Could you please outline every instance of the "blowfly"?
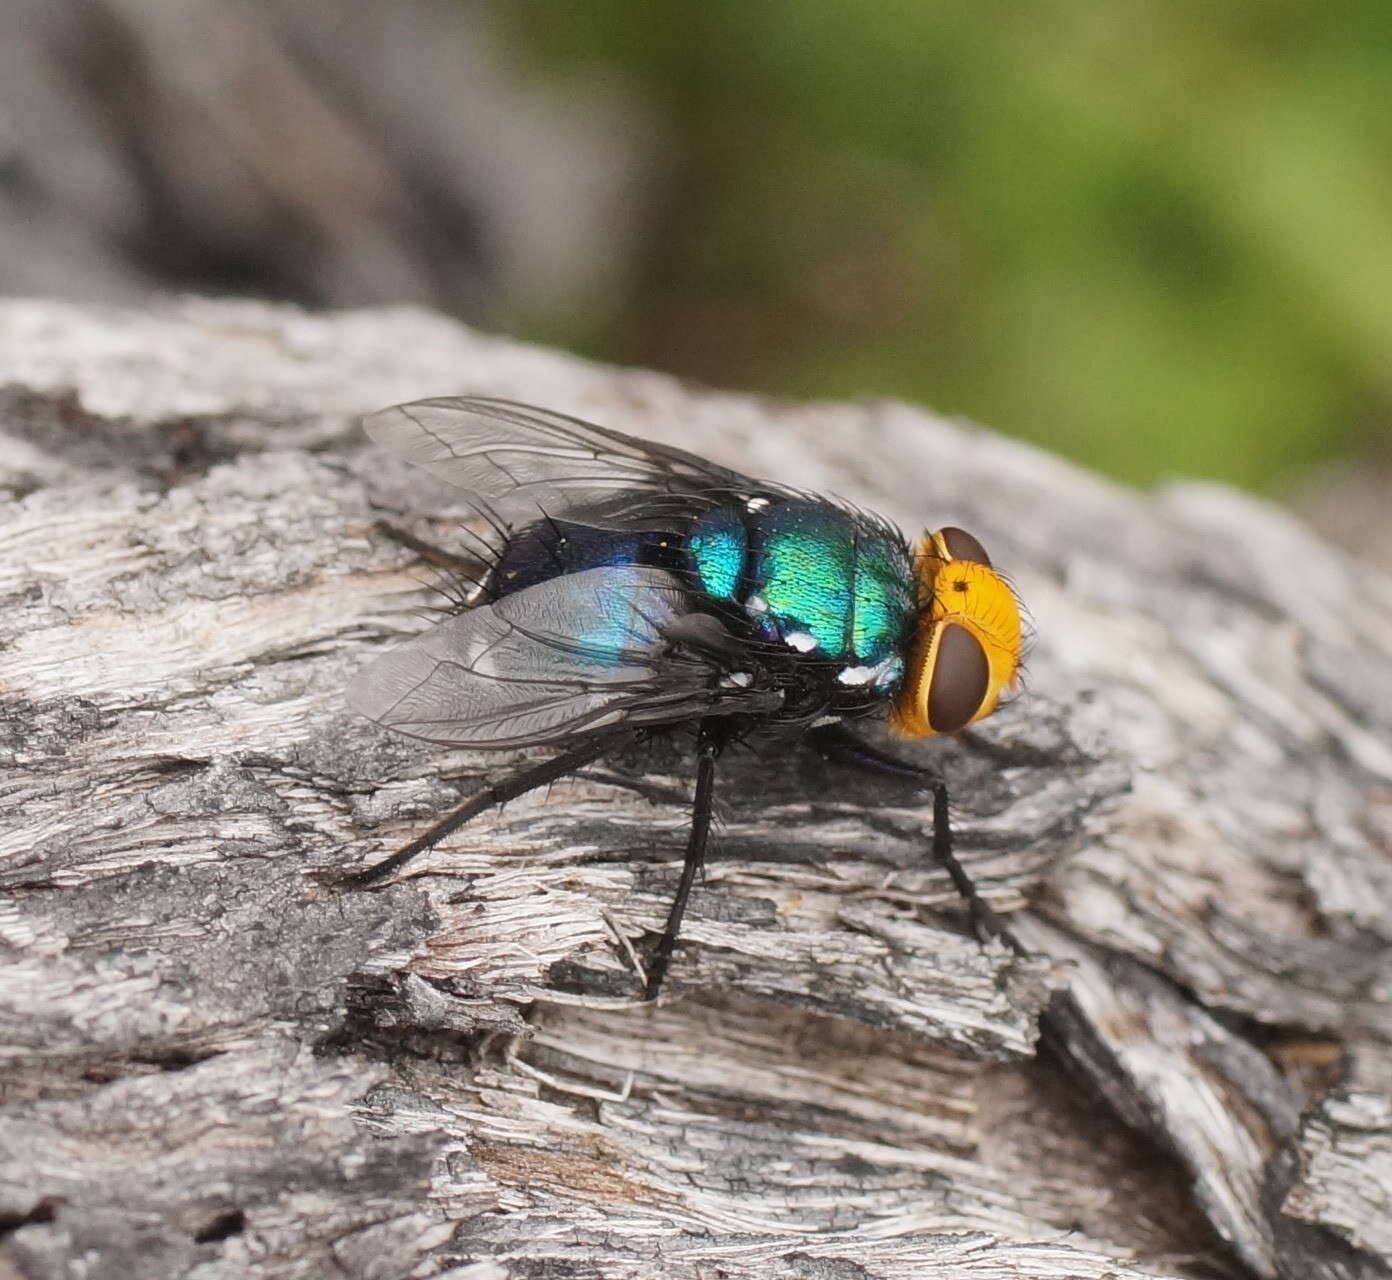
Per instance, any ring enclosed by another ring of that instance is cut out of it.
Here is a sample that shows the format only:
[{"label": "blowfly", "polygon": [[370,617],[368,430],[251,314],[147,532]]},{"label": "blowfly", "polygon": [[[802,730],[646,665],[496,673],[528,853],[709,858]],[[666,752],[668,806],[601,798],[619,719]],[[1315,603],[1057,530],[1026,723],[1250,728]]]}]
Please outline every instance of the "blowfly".
[{"label": "blowfly", "polygon": [[524,404],[484,397],[425,399],[379,412],[365,421],[370,438],[463,492],[490,531],[475,556],[459,557],[402,533],[395,536],[439,566],[485,565],[460,606],[434,628],[380,655],[355,677],[348,692],[351,706],[385,728],[433,743],[475,749],[558,747],[558,753],[488,787],[396,853],[348,879],[359,886],[379,881],[483,811],[574,772],[636,736],[679,727],[694,728],[696,767],[693,813],[682,872],[663,931],[647,955],[645,995],[656,996],[670,963],[691,889],[703,863],[719,757],[731,743],[802,740],[830,760],[920,781],[933,794],[933,852],[969,904],[980,934],[1004,932],[953,854],[946,786],[934,771],[895,758],[850,733],[846,723],[881,716],[905,739],[954,733],[990,714],[1018,678],[1022,623],[1017,598],[975,537],[956,527],[942,528],[911,543],[886,520],[840,502],[741,475],[688,453]]}]

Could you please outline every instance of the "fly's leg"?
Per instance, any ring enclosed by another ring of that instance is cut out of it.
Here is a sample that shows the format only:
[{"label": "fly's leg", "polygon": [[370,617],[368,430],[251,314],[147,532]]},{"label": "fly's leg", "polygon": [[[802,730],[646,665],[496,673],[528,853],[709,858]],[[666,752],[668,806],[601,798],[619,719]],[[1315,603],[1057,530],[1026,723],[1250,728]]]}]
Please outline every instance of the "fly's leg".
[{"label": "fly's leg", "polygon": [[336,883],[348,888],[368,888],[378,883],[488,808],[500,805],[575,772],[613,749],[623,735],[611,735],[592,739],[549,760],[530,766],[480,790],[447,816],[398,851],[363,870],[335,877]]},{"label": "fly's leg", "polygon": [[858,738],[838,724],[815,729],[808,734],[808,744],[826,760],[880,775],[916,781],[930,789],[933,799],[932,855],[947,872],[959,894],[968,906],[975,932],[984,941],[992,937],[1001,938],[1019,955],[1029,955],[1028,951],[1015,937],[1000,915],[982,897],[954,853],[947,785],[934,770],[897,758]]},{"label": "fly's leg", "polygon": [[477,560],[460,556],[419,538],[407,531],[386,521],[378,520],[374,526],[379,533],[413,552],[437,568],[466,576],[479,569]]},{"label": "fly's leg", "polygon": [[705,721],[698,732],[697,747],[697,772],[692,821],[681,877],[660,938],[647,965],[647,978],[644,995],[649,1001],[656,998],[668,969],[694,882],[704,863],[704,855],[711,822],[715,764],[725,742]]}]

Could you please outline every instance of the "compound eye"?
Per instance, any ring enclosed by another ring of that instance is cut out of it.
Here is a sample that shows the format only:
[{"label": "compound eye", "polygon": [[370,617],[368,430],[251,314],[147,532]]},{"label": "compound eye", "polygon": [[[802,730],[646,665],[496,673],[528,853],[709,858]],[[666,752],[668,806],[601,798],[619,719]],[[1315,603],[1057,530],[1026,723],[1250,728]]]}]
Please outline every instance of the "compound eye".
[{"label": "compound eye", "polygon": [[955,733],[970,723],[980,710],[989,690],[990,676],[987,655],[977,638],[963,627],[949,623],[944,626],[936,647],[926,709],[928,722],[933,732],[940,734]]},{"label": "compound eye", "polygon": [[938,531],[938,537],[953,559],[974,562],[991,568],[991,560],[981,543],[972,535],[957,527],[948,526]]}]

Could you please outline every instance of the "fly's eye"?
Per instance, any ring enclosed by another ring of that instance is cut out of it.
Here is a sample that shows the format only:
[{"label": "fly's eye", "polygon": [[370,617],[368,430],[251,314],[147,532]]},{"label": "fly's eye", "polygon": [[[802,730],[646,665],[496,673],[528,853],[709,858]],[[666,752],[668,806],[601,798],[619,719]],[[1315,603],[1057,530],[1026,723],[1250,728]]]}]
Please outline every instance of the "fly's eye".
[{"label": "fly's eye", "polygon": [[989,689],[990,675],[987,656],[981,644],[971,632],[956,624],[946,624],[943,629],[936,647],[926,709],[928,722],[933,732],[941,734],[954,733],[969,724],[980,709]]},{"label": "fly's eye", "polygon": [[974,562],[991,568],[991,561],[983,546],[974,536],[959,528],[949,526],[938,531],[937,537],[953,559]]}]

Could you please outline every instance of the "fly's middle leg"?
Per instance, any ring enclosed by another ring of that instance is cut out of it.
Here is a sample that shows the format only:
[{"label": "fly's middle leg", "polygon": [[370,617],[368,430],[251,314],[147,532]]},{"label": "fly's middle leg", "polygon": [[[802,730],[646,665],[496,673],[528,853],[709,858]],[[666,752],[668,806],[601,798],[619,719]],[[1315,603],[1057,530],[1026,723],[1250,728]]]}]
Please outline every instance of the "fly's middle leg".
[{"label": "fly's middle leg", "polygon": [[724,745],[724,737],[707,721],[702,723],[697,735],[697,772],[692,821],[681,877],[661,935],[648,962],[644,995],[649,1001],[657,997],[668,969],[694,882],[702,867],[712,817],[715,764]]}]

